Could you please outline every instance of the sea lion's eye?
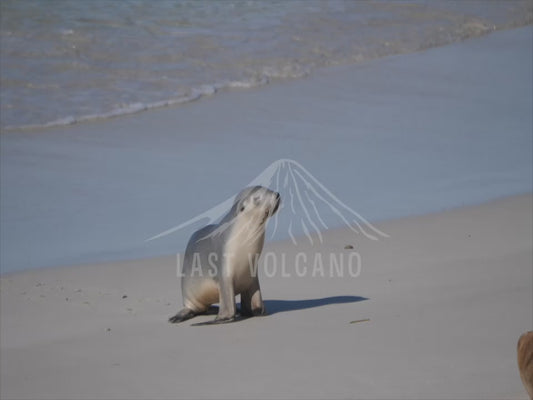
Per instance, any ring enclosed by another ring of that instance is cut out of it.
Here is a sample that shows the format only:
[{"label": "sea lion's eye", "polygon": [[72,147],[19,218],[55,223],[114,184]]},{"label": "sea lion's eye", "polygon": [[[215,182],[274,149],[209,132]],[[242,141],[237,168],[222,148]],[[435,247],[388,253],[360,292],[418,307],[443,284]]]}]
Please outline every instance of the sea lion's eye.
[{"label": "sea lion's eye", "polygon": [[244,208],[246,207],[242,206],[241,205],[240,212],[242,212],[246,209]]}]

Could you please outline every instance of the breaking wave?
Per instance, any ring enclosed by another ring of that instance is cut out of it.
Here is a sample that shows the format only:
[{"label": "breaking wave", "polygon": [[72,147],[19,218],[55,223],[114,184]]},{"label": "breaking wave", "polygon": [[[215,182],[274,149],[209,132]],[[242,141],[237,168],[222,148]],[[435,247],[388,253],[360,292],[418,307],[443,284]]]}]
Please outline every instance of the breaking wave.
[{"label": "breaking wave", "polygon": [[275,80],[303,78],[318,68],[355,63],[389,55],[413,52],[444,45],[496,31],[533,23],[533,3],[527,0],[507,1],[385,1],[301,0],[278,2],[252,1],[206,1],[180,2],[141,0],[134,2],[111,2],[103,0],[65,2],[51,1],[38,2],[0,1],[0,82],[2,88],[0,102],[1,127],[5,130],[29,129],[73,124],[137,113],[142,111],[188,103],[227,89],[247,89],[265,85]]}]

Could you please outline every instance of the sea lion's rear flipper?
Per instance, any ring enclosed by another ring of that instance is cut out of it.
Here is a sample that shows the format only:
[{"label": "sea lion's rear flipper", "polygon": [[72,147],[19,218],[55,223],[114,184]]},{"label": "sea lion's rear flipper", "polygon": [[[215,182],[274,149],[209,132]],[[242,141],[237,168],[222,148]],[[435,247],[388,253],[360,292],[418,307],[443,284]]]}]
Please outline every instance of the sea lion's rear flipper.
[{"label": "sea lion's rear flipper", "polygon": [[177,323],[185,321],[192,318],[198,314],[192,310],[188,308],[184,308],[175,315],[171,317],[167,320],[171,323]]}]

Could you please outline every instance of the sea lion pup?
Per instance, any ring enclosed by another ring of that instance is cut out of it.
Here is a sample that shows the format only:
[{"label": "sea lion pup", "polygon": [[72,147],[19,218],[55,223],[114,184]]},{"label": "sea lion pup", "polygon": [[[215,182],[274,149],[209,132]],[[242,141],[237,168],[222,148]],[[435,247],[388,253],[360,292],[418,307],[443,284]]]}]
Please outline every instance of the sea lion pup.
[{"label": "sea lion pup", "polygon": [[241,294],[241,316],[265,315],[265,310],[261,294],[257,272],[257,262],[263,248],[266,222],[278,209],[280,202],[280,194],[261,186],[245,188],[236,196],[232,208],[219,224],[209,225],[195,232],[190,238],[184,256],[181,280],[181,284],[184,308],[168,320],[172,323],[178,323],[189,319],[199,314],[206,314],[212,304],[219,303],[219,311],[216,319],[205,324],[230,322],[236,319],[236,309],[235,296]]},{"label": "sea lion pup", "polygon": [[517,347],[517,358],[520,375],[525,388],[529,395],[530,399],[533,399],[533,331],[529,331],[521,335],[518,342]]}]

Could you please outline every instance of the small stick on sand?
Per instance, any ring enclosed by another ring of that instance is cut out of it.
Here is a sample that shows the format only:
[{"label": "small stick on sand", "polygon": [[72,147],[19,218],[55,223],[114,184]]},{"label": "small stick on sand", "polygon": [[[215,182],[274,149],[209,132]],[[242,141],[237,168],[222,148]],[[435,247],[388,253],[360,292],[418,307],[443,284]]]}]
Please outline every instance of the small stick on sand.
[{"label": "small stick on sand", "polygon": [[350,324],[353,324],[361,322],[366,322],[371,320],[368,318],[364,319],[356,320],[350,322]]}]

